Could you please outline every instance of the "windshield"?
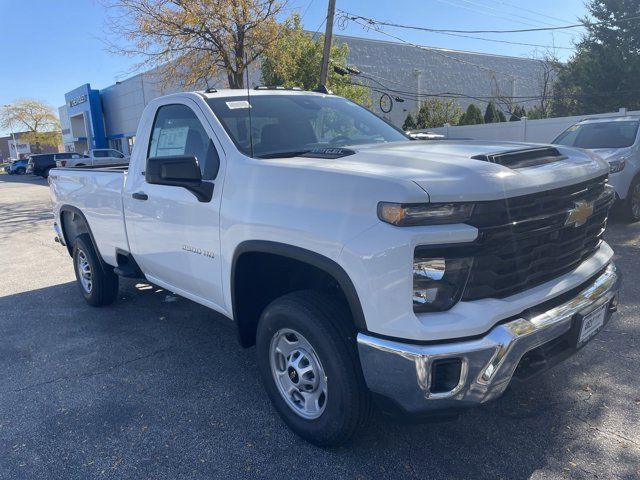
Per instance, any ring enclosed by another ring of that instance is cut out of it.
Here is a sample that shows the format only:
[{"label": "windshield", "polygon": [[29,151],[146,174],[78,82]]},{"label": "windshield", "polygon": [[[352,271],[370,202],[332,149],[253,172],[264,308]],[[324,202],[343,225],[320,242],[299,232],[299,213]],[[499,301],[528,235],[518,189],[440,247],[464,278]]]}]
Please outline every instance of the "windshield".
[{"label": "windshield", "polygon": [[250,98],[251,110],[251,121],[249,121],[249,103],[245,97],[209,98],[208,103],[239,150],[247,155],[251,155],[251,144],[249,135],[250,125],[254,157],[264,157],[291,156],[315,149],[333,148],[366,143],[400,141],[409,140],[405,134],[364,108],[341,97],[293,94],[294,95],[255,95]]},{"label": "windshield", "polygon": [[553,143],[558,144],[588,149],[611,148],[624,148],[632,146],[635,142],[639,124],[635,119],[630,121],[618,121],[577,124],[569,128],[554,140]]}]

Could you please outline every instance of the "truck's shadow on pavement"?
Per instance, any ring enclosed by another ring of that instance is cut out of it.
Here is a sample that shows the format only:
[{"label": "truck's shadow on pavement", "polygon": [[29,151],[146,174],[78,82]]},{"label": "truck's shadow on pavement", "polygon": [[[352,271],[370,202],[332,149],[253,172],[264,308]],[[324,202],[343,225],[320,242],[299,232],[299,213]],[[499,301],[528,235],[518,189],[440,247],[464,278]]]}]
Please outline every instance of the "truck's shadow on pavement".
[{"label": "truck's shadow on pavement", "polygon": [[[638,478],[640,443],[637,432],[639,406],[632,404],[638,396],[637,354],[638,324],[619,322],[612,324],[582,352],[523,390],[512,391],[498,401],[466,413],[456,422],[433,424],[400,424],[378,416],[361,439],[337,450],[321,450],[295,437],[277,417],[257,379],[254,350],[239,348],[232,326],[205,308],[148,285],[124,281],[119,300],[111,307],[94,309],[86,305],[72,282],[0,298],[0,459],[0,478],[85,478],[96,476],[119,478],[202,478],[281,477],[285,471],[288,478],[501,478],[518,479],[561,476],[580,478],[607,477]],[[607,473],[599,469],[604,457],[618,469]],[[622,351],[629,359],[623,362],[610,351]]]}]

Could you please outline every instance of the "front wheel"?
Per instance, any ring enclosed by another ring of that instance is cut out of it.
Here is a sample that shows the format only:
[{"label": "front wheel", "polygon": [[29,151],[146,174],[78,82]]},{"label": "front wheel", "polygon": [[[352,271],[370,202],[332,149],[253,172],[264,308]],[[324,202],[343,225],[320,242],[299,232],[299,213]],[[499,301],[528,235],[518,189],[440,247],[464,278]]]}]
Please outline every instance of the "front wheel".
[{"label": "front wheel", "polygon": [[110,304],[116,299],[118,293],[119,283],[118,277],[108,265],[103,266],[93,245],[91,238],[88,234],[81,234],[75,240],[73,246],[73,253],[74,269],[77,282],[81,292],[87,303],[93,306],[102,306]]},{"label": "front wheel", "polygon": [[306,440],[318,446],[335,446],[346,442],[365,426],[370,416],[371,400],[361,371],[355,343],[355,331],[352,326],[348,308],[334,298],[310,290],[288,294],[274,301],[264,311],[258,325],[257,336],[257,351],[259,372],[268,395],[282,419],[294,432]]},{"label": "front wheel", "polygon": [[627,220],[631,222],[635,222],[640,221],[640,176],[637,176],[632,182],[628,192],[627,198],[622,206],[624,215]]}]

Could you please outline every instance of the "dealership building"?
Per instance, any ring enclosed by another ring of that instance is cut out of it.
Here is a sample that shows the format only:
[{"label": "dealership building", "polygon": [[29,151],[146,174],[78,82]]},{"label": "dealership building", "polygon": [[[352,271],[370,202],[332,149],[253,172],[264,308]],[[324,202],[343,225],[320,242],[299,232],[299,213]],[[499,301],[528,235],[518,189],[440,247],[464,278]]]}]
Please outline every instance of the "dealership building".
[{"label": "dealership building", "polygon": [[[482,108],[490,97],[534,97],[540,95],[544,67],[539,61],[526,58],[450,50],[346,36],[336,36],[337,41],[346,43],[349,48],[348,63],[362,73],[351,78],[370,87],[373,110],[398,126],[402,125],[408,113],[415,113],[419,107],[419,101],[430,95],[455,95],[460,108],[465,109],[469,103],[475,103]],[[65,94],[65,103],[59,110],[65,150],[81,152],[94,148],[115,148],[129,155],[135,141],[136,129],[144,107],[155,97],[177,90],[161,87],[154,72],[146,72],[134,76],[102,89],[95,89],[86,83]],[[251,73],[251,86],[259,84],[260,72],[257,66]],[[225,87],[224,81],[220,80],[216,86]],[[531,107],[536,101],[532,101],[524,107]]]}]

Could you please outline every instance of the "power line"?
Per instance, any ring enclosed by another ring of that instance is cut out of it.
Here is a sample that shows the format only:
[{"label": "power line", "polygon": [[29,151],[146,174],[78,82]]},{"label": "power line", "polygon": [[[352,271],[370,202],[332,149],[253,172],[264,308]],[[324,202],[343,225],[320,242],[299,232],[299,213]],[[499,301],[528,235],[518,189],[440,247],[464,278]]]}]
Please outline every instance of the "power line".
[{"label": "power line", "polygon": [[[544,25],[552,27],[557,27],[558,25],[551,24],[547,22],[530,18],[522,15],[507,12],[503,10],[484,4],[479,4],[478,2],[471,0],[436,0],[438,1],[450,4],[473,11],[510,21],[533,27],[537,27],[540,25]],[[508,16],[528,20],[528,22],[523,22],[523,21],[505,17],[504,15],[510,15]],[[456,3],[451,4],[451,1],[462,2],[473,6],[470,7]],[[571,36],[570,32],[560,31],[560,33]],[[500,12],[500,14],[491,13],[490,11]],[[477,8],[473,8],[474,5]]]},{"label": "power line", "polygon": [[[503,15],[497,14],[487,10],[497,11],[513,17],[523,18],[527,18],[516,14],[513,14],[496,9],[487,5],[480,5],[481,9],[478,9],[478,4],[468,0],[458,0],[469,5],[461,4],[451,0],[437,0],[437,1],[456,7],[487,15],[528,26],[537,27],[537,25],[524,21],[506,17]],[[537,22],[541,24],[545,22]]]},{"label": "power line", "polygon": [[[475,99],[479,101],[484,101],[497,100],[498,96],[482,95],[474,95],[461,93],[451,92],[422,93],[383,88],[355,82],[348,83],[368,88],[372,90],[407,99],[413,99],[434,97],[445,98],[466,98]],[[629,95],[631,93],[640,93],[640,89],[634,89],[636,90],[617,91],[600,92],[588,94],[569,94],[555,95],[554,98],[594,98],[605,96]],[[508,99],[514,103],[523,103],[550,98],[543,95],[532,95],[530,96],[509,96]]]},{"label": "power line", "polygon": [[308,12],[315,0],[310,0],[307,6],[303,12],[300,17],[300,21],[302,21]]},{"label": "power line", "polygon": [[381,34],[400,42],[418,49],[431,52],[438,55],[460,63],[467,64],[476,68],[486,71],[492,75],[499,74],[511,78],[519,78],[525,80],[530,80],[529,78],[517,75],[499,71],[450,55],[445,54],[437,49],[430,48],[415,44],[404,39],[396,35],[391,34],[378,27],[374,21],[374,23],[364,24],[359,22],[357,18],[350,17],[350,20],[359,25],[365,28],[369,28]]},{"label": "power line", "polygon": [[570,23],[570,21],[538,12],[521,6],[522,5],[514,5],[508,2],[500,0],[493,0],[500,4],[530,13],[553,20],[558,21],[564,23]]},{"label": "power line", "polygon": [[[477,94],[473,95],[469,94],[445,91],[443,92],[427,93],[414,91],[409,91],[392,88],[378,80],[370,77],[376,77],[381,80],[390,82],[397,83],[383,77],[363,71],[356,75],[357,78],[363,78],[374,82],[381,86],[377,87],[366,84],[349,81],[350,84],[365,87],[378,92],[400,97],[405,99],[414,100],[421,98],[437,97],[444,98],[467,98],[485,102],[499,99],[496,95]],[[626,90],[604,91],[586,94],[569,94],[555,95],[555,98],[590,98],[608,96],[627,95],[636,93],[640,93],[640,89],[624,89]],[[522,95],[518,96],[508,96],[508,99],[514,103],[525,103],[549,98],[549,96],[541,95]]]},{"label": "power line", "polygon": [[[339,12],[351,20],[359,19],[368,23],[405,29],[424,31],[434,33],[494,33],[498,34],[507,33],[518,33],[538,31],[549,31],[601,25],[610,25],[612,22],[606,21],[587,23],[580,23],[555,27],[545,27],[525,29],[499,30],[476,30],[454,29],[438,29],[426,27],[420,27],[376,20],[368,17],[354,14],[339,9]],[[622,23],[636,20],[640,20],[640,15],[637,15],[617,20],[613,23]]]},{"label": "power line", "polygon": [[548,45],[528,43],[486,38],[469,35],[453,33],[443,32],[430,32],[439,35],[443,35],[466,38],[484,41],[503,44],[508,44],[515,45],[536,47],[550,49],[575,50],[571,47],[550,46]]}]

